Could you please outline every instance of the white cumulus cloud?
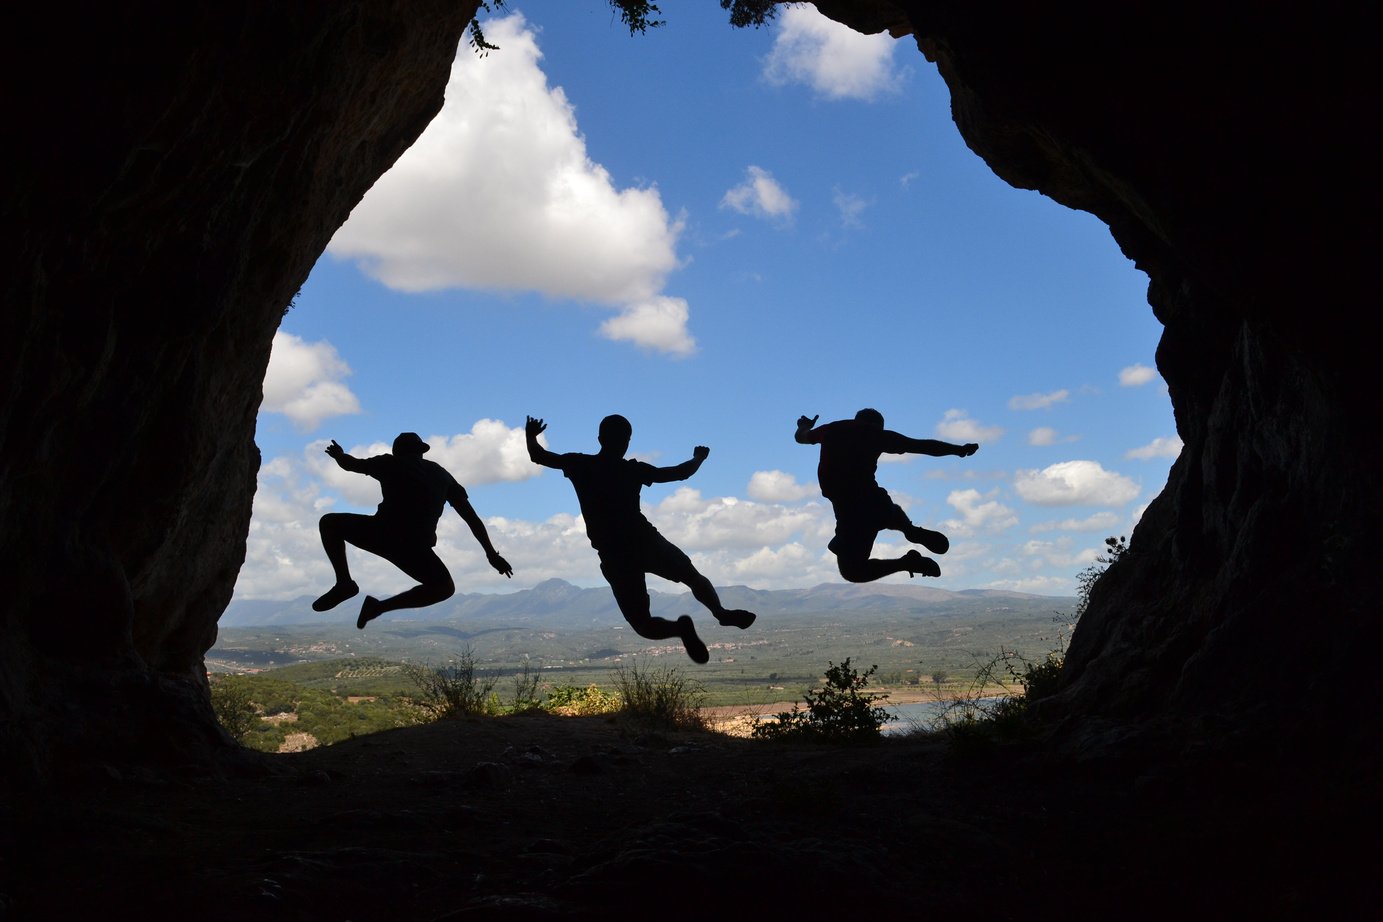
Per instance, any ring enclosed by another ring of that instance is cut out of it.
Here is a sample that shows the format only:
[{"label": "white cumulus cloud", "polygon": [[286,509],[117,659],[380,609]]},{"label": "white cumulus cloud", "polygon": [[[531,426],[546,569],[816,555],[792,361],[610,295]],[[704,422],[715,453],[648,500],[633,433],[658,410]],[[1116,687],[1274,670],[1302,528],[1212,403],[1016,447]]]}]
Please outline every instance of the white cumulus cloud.
[{"label": "white cumulus cloud", "polygon": [[944,414],[943,419],[934,429],[940,438],[959,443],[974,442],[978,443],[993,442],[1001,437],[1004,430],[997,426],[986,426],[970,418],[964,409],[948,409]]},{"label": "white cumulus cloud", "polygon": [[691,355],[696,352],[696,342],[688,330],[689,309],[686,299],[660,296],[638,303],[629,305],[622,313],[603,322],[600,328],[602,335],[613,340],[627,340],[647,349],[661,351],[680,357]]},{"label": "white cumulus cloud", "polygon": [[755,165],[750,165],[746,171],[746,178],[739,184],[728,190],[721,199],[720,208],[728,208],[740,213],[781,223],[790,222],[798,204],[774,178],[771,173]]},{"label": "white cumulus cloud", "polygon": [[999,491],[995,490],[982,494],[975,488],[952,491],[946,501],[961,515],[959,520],[947,520],[946,527],[966,535],[982,532],[992,533],[1005,530],[1017,524],[1018,518],[1013,510],[996,500]]},{"label": "white cumulus cloud", "polygon": [[[464,486],[502,482],[516,482],[538,476],[543,468],[532,463],[527,452],[525,430],[521,427],[510,427],[500,421],[486,418],[473,423],[470,432],[451,435],[423,435],[423,440],[430,446],[425,458],[439,464],[447,470]],[[374,485],[373,478],[341,470],[337,464],[323,453],[319,457],[309,449],[309,454],[316,468],[324,472],[331,485],[341,487],[361,481]],[[349,454],[361,458],[390,453],[392,444],[392,436],[387,440],[347,449]],[[353,496],[363,495],[360,490],[351,491]]]},{"label": "white cumulus cloud", "polygon": [[327,418],[361,412],[358,399],[342,381],[351,373],[349,366],[327,340],[309,343],[290,333],[279,331],[274,336],[270,360],[263,384],[263,410],[285,414],[300,431],[311,431]]},{"label": "white cumulus cloud", "polygon": [[1091,547],[1077,548],[1074,541],[1069,537],[1061,537],[1054,541],[1045,541],[1031,540],[1022,545],[1022,553],[1033,560],[1034,565],[1066,568],[1074,566],[1086,566],[1095,561],[1100,552]]},{"label": "white cumulus cloud", "polygon": [[789,507],[776,504],[745,501],[733,497],[703,498],[695,488],[681,487],[649,511],[649,520],[675,544],[687,550],[710,551],[779,545],[792,541],[801,533],[819,535],[829,514],[819,503],[801,507]]},{"label": "white cumulus cloud", "polygon": [[815,486],[808,484],[799,484],[791,474],[778,470],[757,471],[752,475],[747,488],[747,492],[750,498],[758,501],[774,503],[795,502],[818,495],[819,491]]},{"label": "white cumulus cloud", "polygon": [[1125,459],[1147,460],[1157,458],[1174,458],[1178,457],[1183,447],[1183,442],[1178,436],[1155,438],[1151,443],[1125,452]]},{"label": "white cumulus cloud", "polygon": [[1088,460],[1074,460],[1054,464],[1042,470],[1020,470],[1015,473],[1014,487],[1024,500],[1037,505],[1054,506],[1076,505],[1121,506],[1133,500],[1140,491],[1139,485],[1129,478],[1105,469],[1097,462]]},{"label": "white cumulus cloud", "polygon": [[1045,576],[1037,576],[1029,578],[996,580],[989,583],[987,588],[1043,595],[1067,595],[1073,591],[1073,584],[1071,580],[1059,577]]},{"label": "white cumulus cloud", "polygon": [[[454,62],[443,109],[414,144],[371,189],[333,239],[327,251],[336,257],[356,261],[365,272],[394,289],[416,292],[452,287],[535,292],[637,311],[661,298],[666,276],[680,265],[675,251],[682,224],[668,216],[656,188],[617,188],[607,170],[590,159],[572,107],[561,88],[548,86],[535,36],[521,15],[515,14],[485,24],[486,36],[504,51],[480,59],[463,43]],[[637,338],[642,327],[624,327],[621,338],[684,355],[690,338],[683,315],[680,335],[670,337],[660,325],[649,342]]]},{"label": "white cumulus cloud", "polygon": [[1155,369],[1141,364],[1134,364],[1120,370],[1118,377],[1120,385],[1124,387],[1135,387],[1144,385],[1156,379],[1159,375]]},{"label": "white cumulus cloud", "polygon": [[819,95],[829,99],[871,100],[897,89],[901,81],[893,60],[895,41],[885,33],[866,36],[828,18],[808,4],[783,7],[778,14],[778,29],[772,48],[764,61],[763,76],[772,85],[795,83],[809,86]]},{"label": "white cumulus cloud", "polygon": [[1008,402],[1008,409],[1018,411],[1048,409],[1056,404],[1066,402],[1070,396],[1069,390],[1061,389],[1048,393],[1038,393],[1014,396]]}]

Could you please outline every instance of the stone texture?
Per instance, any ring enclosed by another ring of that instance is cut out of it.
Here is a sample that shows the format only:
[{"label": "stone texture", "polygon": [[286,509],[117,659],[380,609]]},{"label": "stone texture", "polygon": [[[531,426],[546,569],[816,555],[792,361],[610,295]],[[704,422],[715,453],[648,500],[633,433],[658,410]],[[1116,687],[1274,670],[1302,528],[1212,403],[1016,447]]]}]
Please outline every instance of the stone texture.
[{"label": "stone texture", "polygon": [[270,344],[280,318],[332,234],[369,186],[404,151],[440,107],[450,62],[475,2],[146,3],[70,11],[51,6],[11,24],[6,60],[11,122],[24,128],[7,207],[5,311],[0,320],[0,446],[0,549],[7,597],[0,623],[0,729],[9,750],[43,757],[52,741],[85,720],[98,727],[116,706],[110,692],[134,682],[148,690],[148,722],[179,709],[165,698],[204,699],[202,662],[241,565],[259,458],[252,436]]},{"label": "stone texture", "polygon": [[1101,217],[1123,250],[1150,277],[1149,302],[1165,328],[1157,356],[1185,446],[1163,493],[1151,504],[1131,539],[1132,553],[1103,580],[1071,643],[1065,690],[1046,712],[1066,719],[1068,740],[1089,746],[1091,727],[1106,721],[1105,741],[1126,740],[1128,723],[1221,741],[1319,732],[1375,738],[1377,721],[1357,717],[1368,665],[1358,657],[1377,637],[1377,555],[1366,531],[1380,506],[1376,438],[1363,422],[1377,415],[1360,313],[1370,299],[1365,244],[1346,212],[1371,183],[1356,141],[1358,111],[1372,108],[1375,59],[1350,39],[1370,28],[1359,13],[1336,10],[1306,17],[1284,5],[1218,8],[1176,3],[1074,4],[1056,10],[1032,5],[831,0],[817,5],[830,16],[865,30],[912,35],[952,92],[954,119],[969,146],[1005,180]]},{"label": "stone texture", "polygon": [[[10,122],[21,130],[6,215],[5,311],[0,318],[0,547],[7,601],[0,611],[0,734],[8,767],[122,760],[144,751],[190,760],[219,740],[204,699],[201,661],[241,564],[258,460],[252,432],[271,340],[282,313],[337,225],[438,109],[453,50],[475,2],[143,3],[137,8],[40,9],[9,29]],[[859,29],[910,36],[951,86],[955,120],[967,142],[1004,180],[1098,215],[1150,280],[1149,302],[1166,329],[1157,355],[1186,448],[1073,639],[1067,688],[1049,707],[1071,745],[1099,749],[1151,725],[1203,740],[1341,725],[1367,743],[1377,720],[1356,720],[1367,662],[1357,660],[1377,636],[1377,558],[1365,529],[1380,506],[1367,335],[1366,239],[1347,218],[1369,189],[1361,139],[1377,82],[1364,14],[1259,5],[1240,10],[1165,3],[1035,5],[821,0],[822,11]]]}]

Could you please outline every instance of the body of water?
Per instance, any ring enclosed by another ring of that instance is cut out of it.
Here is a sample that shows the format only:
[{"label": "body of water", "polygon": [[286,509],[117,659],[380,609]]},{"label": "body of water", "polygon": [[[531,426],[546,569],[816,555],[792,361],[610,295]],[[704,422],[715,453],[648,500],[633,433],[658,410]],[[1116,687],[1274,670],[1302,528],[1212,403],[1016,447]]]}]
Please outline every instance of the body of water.
[{"label": "body of water", "polygon": [[[886,706],[890,718],[882,728],[882,734],[906,733],[917,729],[928,729],[932,727],[936,719],[948,706],[948,702],[926,701]],[[992,697],[978,699],[983,703],[988,703],[999,699]]]}]

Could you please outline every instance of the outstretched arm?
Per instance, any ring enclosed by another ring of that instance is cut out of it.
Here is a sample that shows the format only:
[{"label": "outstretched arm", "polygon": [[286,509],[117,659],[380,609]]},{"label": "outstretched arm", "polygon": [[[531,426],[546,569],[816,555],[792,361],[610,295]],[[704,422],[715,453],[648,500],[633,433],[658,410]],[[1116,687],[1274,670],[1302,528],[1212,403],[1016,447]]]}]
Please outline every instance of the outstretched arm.
[{"label": "outstretched arm", "polygon": [[953,455],[960,457],[967,457],[975,453],[979,447],[977,443],[956,444],[930,439],[913,439],[891,431],[886,433],[888,437],[888,447],[884,450],[890,453],[913,453],[939,457]]},{"label": "outstretched arm", "polygon": [[366,473],[366,468],[362,461],[348,454],[344,450],[336,441],[332,440],[330,444],[324,451],[343,469],[351,472]]},{"label": "outstretched arm", "polygon": [[525,428],[527,447],[530,458],[534,463],[553,468],[560,468],[559,456],[540,445],[537,436],[547,429],[544,420],[528,416]]},{"label": "outstretched arm", "polygon": [[813,432],[813,428],[819,418],[819,414],[809,418],[804,415],[798,418],[795,436],[795,441],[802,444],[815,444],[818,440]]},{"label": "outstretched arm", "polygon": [[709,448],[705,446],[697,446],[694,450],[692,458],[678,465],[668,467],[656,468],[651,482],[662,483],[684,480],[690,478],[699,468],[709,454]]},{"label": "outstretched arm", "polygon": [[488,562],[498,572],[512,579],[513,569],[504,558],[498,554],[491,542],[484,524],[467,499],[462,497],[450,500],[453,507],[466,523],[486,554]]}]

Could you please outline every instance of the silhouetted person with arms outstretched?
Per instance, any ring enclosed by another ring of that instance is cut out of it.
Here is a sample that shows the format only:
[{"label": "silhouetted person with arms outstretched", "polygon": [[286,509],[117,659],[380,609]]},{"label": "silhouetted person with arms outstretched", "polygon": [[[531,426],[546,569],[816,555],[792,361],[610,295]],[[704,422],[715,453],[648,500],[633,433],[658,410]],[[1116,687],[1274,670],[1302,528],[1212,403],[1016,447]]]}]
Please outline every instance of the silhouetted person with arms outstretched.
[{"label": "silhouetted person with arms outstretched", "polygon": [[913,549],[900,558],[886,560],[869,557],[879,531],[887,529],[900,531],[910,542],[922,545],[935,554],[945,554],[950,543],[944,534],[916,526],[876,481],[877,461],[882,453],[967,457],[979,449],[975,443],[960,445],[934,440],[909,438],[885,428],[883,417],[876,409],[861,409],[852,420],[839,420],[816,427],[817,416],[799,418],[795,438],[798,443],[821,445],[818,478],[822,494],[832,503],[837,523],[836,533],[828,547],[837,556],[839,572],[847,581],[869,582],[899,571],[935,577],[941,574],[937,562]]},{"label": "silhouetted person with arms outstretched", "polygon": [[632,426],[623,416],[610,415],[601,422],[598,434],[600,451],[594,455],[579,453],[556,454],[541,446],[536,438],[547,428],[543,420],[527,417],[526,433],[529,456],[535,463],[562,471],[575,488],[591,545],[599,554],[601,569],[627,622],[642,637],[655,640],[679,637],[692,660],[702,665],[709,660],[709,651],[696,633],[691,617],[685,614],[674,621],[651,615],[645,574],[651,573],[688,586],[696,599],[709,609],[722,625],[748,629],[757,616],[749,611],[724,609],[711,582],[696,570],[689,557],[660,534],[641,512],[638,497],[643,486],[684,480],[694,475],[710,452],[704,445],[695,447],[691,460],[667,468],[624,457],[632,435]]},{"label": "silhouetted person with arms outstretched", "polygon": [[386,559],[420,584],[397,595],[382,600],[366,596],[355,625],[362,630],[368,622],[389,611],[429,606],[451,597],[456,589],[447,568],[435,552],[436,526],[445,504],[450,504],[470,528],[495,571],[512,578],[512,567],[494,550],[482,520],[473,509],[464,488],[441,466],[422,457],[430,448],[416,433],[404,432],[393,441],[392,453],[361,459],[348,455],[334,439],[325,451],[343,469],[369,476],[379,481],[383,498],[374,516],[335,512],[322,516],[319,527],[324,548],[335,572],[336,584],[311,605],[315,611],[327,611],[360,592],[350,575],[346,555],[346,543]]}]

